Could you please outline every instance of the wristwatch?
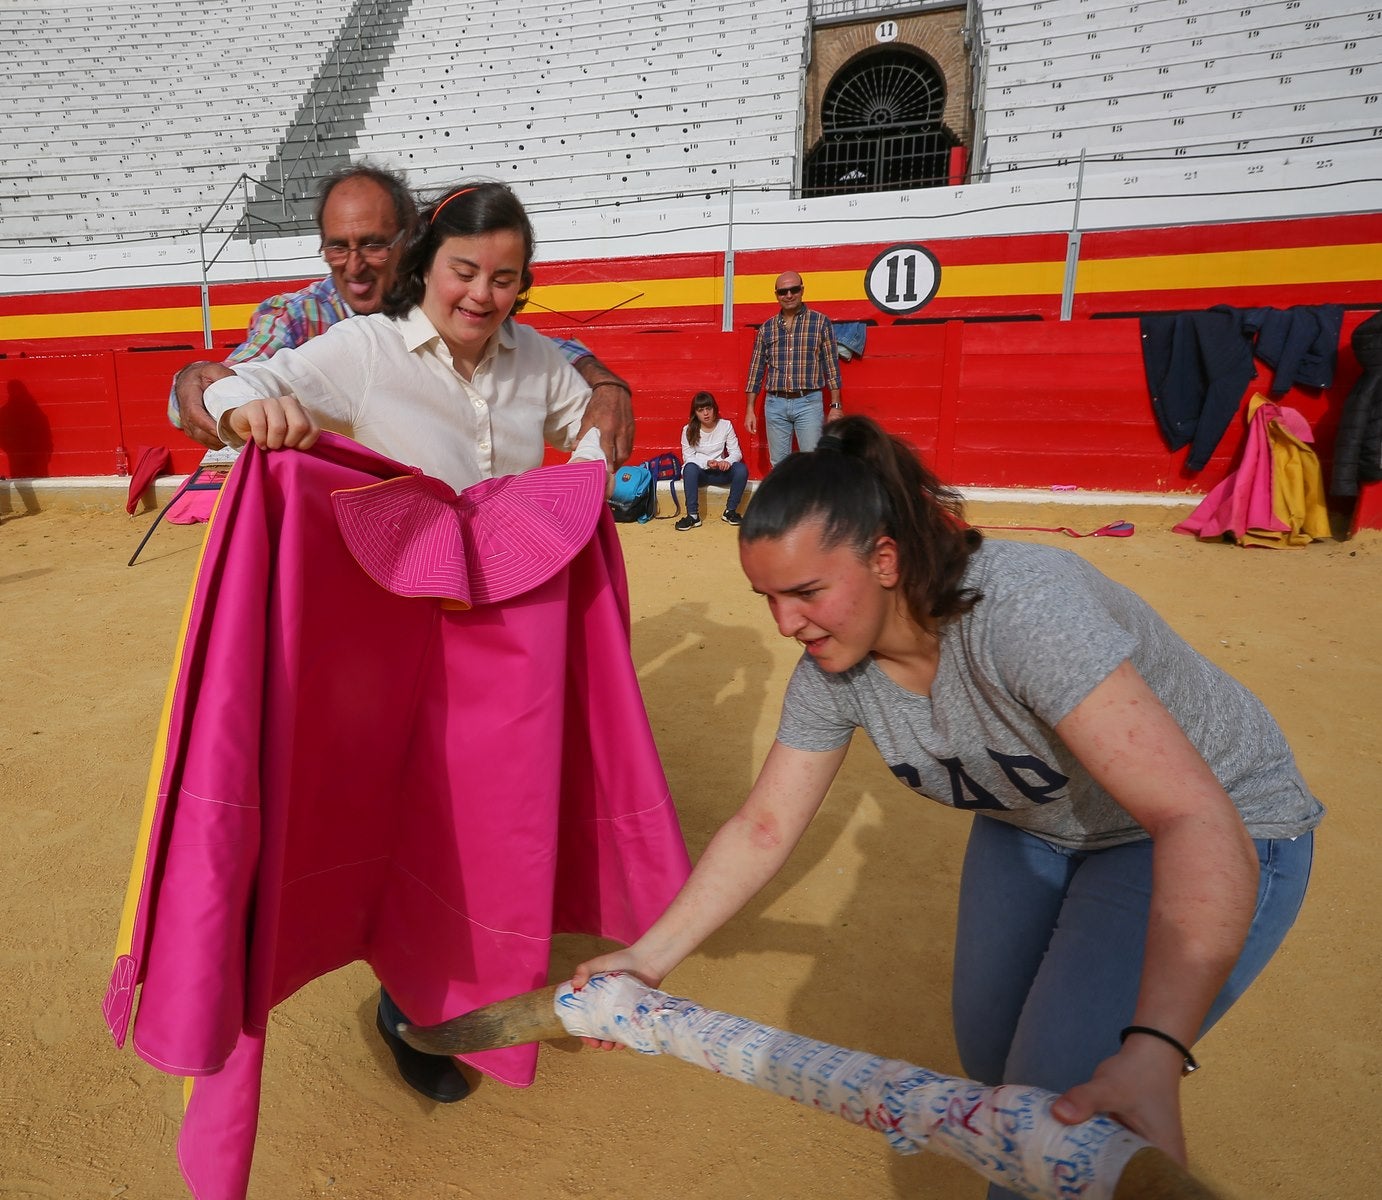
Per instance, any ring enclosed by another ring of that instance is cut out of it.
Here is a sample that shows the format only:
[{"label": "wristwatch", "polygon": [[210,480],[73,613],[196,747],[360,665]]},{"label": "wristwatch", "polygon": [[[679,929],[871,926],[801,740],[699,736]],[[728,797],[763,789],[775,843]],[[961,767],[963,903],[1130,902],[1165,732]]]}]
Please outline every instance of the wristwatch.
[{"label": "wristwatch", "polygon": [[837,402],[832,402],[829,407],[834,410],[838,410],[842,407],[841,403]]}]

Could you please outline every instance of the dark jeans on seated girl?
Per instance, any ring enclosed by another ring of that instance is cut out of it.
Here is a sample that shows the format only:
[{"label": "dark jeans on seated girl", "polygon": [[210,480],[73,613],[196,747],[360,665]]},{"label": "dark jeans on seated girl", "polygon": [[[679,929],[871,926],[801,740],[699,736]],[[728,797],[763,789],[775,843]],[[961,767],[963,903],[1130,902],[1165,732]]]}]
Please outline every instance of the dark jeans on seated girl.
[{"label": "dark jeans on seated girl", "polygon": [[689,515],[698,515],[699,488],[702,483],[727,484],[730,488],[726,511],[737,512],[748,480],[748,469],[743,461],[733,463],[728,469],[708,469],[689,462],[683,465],[682,476],[686,498],[686,510]]}]

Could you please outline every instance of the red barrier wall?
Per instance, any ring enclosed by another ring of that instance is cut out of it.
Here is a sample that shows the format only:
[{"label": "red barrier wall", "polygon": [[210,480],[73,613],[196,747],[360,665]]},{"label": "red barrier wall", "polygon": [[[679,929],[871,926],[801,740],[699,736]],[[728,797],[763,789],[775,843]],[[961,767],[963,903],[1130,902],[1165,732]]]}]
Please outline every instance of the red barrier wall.
[{"label": "red barrier wall", "polygon": [[174,470],[180,474],[194,469],[204,451],[168,425],[166,410],[171,378],[180,366],[205,356],[205,351],[100,351],[83,354],[0,358],[0,477],[30,478],[115,475],[121,447],[132,462],[137,447],[165,445],[172,449]]},{"label": "red barrier wall", "polygon": [[[961,323],[870,329],[864,357],[841,365],[845,410],[873,415],[924,453],[943,480],[961,486],[1034,487],[1068,484],[1091,490],[1205,493],[1230,470],[1246,431],[1242,420],[1231,427],[1208,465],[1197,474],[1184,469],[1185,450],[1168,452],[1153,417],[1142,360],[1137,320]],[[635,385],[639,419],[636,458],[677,447],[692,393],[703,388],[713,392],[741,435],[753,475],[761,476],[768,468],[765,438],[745,436],[743,387],[754,336],[749,331],[717,334],[619,334],[602,331],[597,341],[601,358]],[[1327,391],[1292,389],[1284,400],[1301,411],[1316,430],[1316,446],[1327,476],[1340,409],[1359,372],[1347,343],[1352,330],[1368,313],[1346,313],[1336,380]],[[1271,370],[1263,366],[1241,405],[1256,391],[1267,392]]]},{"label": "red barrier wall", "polygon": [[[1068,322],[945,323],[871,328],[864,357],[841,365],[845,410],[874,415],[921,450],[945,481],[961,486],[1038,487],[1067,484],[1090,490],[1205,492],[1231,468],[1245,431],[1241,420],[1232,427],[1206,469],[1194,475],[1183,468],[1185,451],[1168,452],[1153,419],[1143,369],[1136,319]],[[34,477],[113,474],[121,446],[131,460],[140,446],[167,445],[173,450],[175,471],[189,471],[202,451],[167,425],[165,411],[171,374],[201,351],[123,351],[0,359],[0,475]],[[639,421],[635,460],[678,446],[691,395],[702,388],[714,392],[740,432],[753,475],[767,472],[766,442],[745,432],[743,388],[754,335],[749,331],[626,332],[602,329],[591,341],[604,361],[634,384]],[[1285,398],[1312,423],[1327,476],[1341,404],[1359,374],[1347,338],[1366,313],[1347,313],[1335,384],[1324,392],[1293,389]],[[1267,387],[1270,372],[1264,367],[1244,398]]]}]

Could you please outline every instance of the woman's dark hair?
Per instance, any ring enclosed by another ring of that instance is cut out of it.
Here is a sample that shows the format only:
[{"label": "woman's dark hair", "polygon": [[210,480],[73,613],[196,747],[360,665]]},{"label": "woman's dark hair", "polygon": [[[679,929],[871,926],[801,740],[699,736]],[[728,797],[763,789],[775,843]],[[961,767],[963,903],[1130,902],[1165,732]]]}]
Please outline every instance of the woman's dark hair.
[{"label": "woman's dark hair", "polygon": [[518,300],[513,309],[515,313],[521,310],[533,281],[531,266],[535,249],[535,239],[531,223],[521,202],[506,185],[494,181],[456,185],[442,193],[422,210],[417,226],[401,257],[394,284],[384,299],[382,310],[388,316],[402,316],[419,304],[425,291],[425,278],[439,247],[450,237],[470,237],[507,230],[520,233],[524,247],[524,260]]},{"label": "woman's dark hair", "polygon": [[871,554],[879,536],[889,536],[897,542],[901,590],[912,618],[925,628],[939,626],[968,612],[982,597],[977,590],[962,586],[968,560],[982,542],[982,533],[965,525],[960,495],[940,483],[908,445],[865,416],[847,416],[831,423],[814,451],[792,454],[780,462],[757,489],[740,528],[740,543],[779,538],[805,521],[820,521],[822,547],[828,550],[846,544],[862,558]]},{"label": "woman's dark hair", "polygon": [[711,407],[714,411],[715,418],[717,422],[721,419],[717,401],[713,395],[706,391],[700,391],[692,398],[689,415],[689,419],[686,429],[687,443],[692,446],[698,445],[701,431],[701,425],[697,415],[697,409],[703,407]]}]

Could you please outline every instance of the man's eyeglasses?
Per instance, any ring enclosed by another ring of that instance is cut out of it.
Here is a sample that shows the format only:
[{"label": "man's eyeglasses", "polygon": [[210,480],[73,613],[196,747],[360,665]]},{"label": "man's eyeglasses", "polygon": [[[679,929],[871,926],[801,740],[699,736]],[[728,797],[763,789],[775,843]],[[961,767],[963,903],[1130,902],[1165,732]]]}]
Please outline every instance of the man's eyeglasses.
[{"label": "man's eyeglasses", "polygon": [[402,230],[387,242],[373,242],[355,245],[336,243],[322,244],[321,251],[323,258],[332,265],[344,265],[352,254],[357,252],[368,265],[377,266],[382,264],[404,235]]},{"label": "man's eyeglasses", "polygon": [[790,287],[776,289],[776,294],[779,298],[792,296],[799,294],[803,291],[803,284]]}]

